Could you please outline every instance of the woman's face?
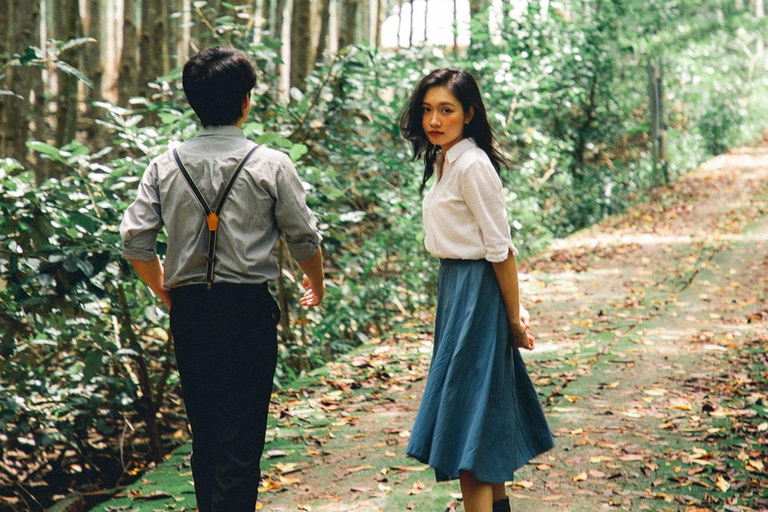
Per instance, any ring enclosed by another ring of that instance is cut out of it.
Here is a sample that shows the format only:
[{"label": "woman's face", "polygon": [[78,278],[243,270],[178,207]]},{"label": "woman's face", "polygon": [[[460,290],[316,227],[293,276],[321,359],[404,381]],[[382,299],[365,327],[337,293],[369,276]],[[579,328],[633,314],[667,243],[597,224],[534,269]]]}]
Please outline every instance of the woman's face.
[{"label": "woman's face", "polygon": [[462,139],[465,124],[471,120],[473,113],[472,107],[465,113],[460,102],[445,86],[435,86],[428,89],[425,94],[422,105],[423,110],[422,127],[430,143],[441,147],[444,152],[448,151],[451,147]]}]

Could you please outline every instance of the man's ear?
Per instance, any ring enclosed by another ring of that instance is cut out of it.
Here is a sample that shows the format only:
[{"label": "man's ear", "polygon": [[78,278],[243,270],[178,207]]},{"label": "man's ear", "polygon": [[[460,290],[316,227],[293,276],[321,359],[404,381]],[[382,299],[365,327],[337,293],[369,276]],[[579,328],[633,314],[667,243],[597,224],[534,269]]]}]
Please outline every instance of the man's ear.
[{"label": "man's ear", "polygon": [[473,106],[470,106],[467,112],[464,117],[464,124],[466,125],[470,123],[473,118],[474,114],[474,110]]}]

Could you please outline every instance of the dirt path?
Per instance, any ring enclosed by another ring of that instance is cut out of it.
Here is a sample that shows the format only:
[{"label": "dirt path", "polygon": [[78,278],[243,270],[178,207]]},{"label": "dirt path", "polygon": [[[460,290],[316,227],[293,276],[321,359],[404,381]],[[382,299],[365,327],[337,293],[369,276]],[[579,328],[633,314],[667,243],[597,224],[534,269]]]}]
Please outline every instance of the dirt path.
[{"label": "dirt path", "polygon": [[[522,469],[509,487],[514,510],[539,511],[650,510],[768,510],[768,441],[768,379],[765,350],[768,336],[768,148],[740,150],[715,159],[635,209],[557,243],[550,252],[522,265],[522,294],[531,303],[537,350],[524,356],[556,436],[556,448]],[[422,390],[430,356],[430,318],[413,318],[392,337],[364,347],[304,381],[305,386],[280,394],[274,407],[260,505],[264,511],[439,511],[460,509],[458,483],[436,484],[431,471],[403,455]],[[179,450],[171,460],[122,497],[99,508],[105,510],[190,510],[193,499],[186,449]]]}]

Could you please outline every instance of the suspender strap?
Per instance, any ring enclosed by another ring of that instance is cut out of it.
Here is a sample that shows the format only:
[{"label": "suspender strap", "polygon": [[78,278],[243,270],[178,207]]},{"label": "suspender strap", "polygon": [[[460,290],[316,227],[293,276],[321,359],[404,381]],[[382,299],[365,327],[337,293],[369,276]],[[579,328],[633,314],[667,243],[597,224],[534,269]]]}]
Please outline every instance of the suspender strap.
[{"label": "suspender strap", "polygon": [[238,165],[224,191],[215,211],[212,211],[186,169],[182,162],[176,148],[172,152],[177,165],[198,202],[205,216],[209,234],[206,271],[206,283],[209,290],[214,282],[214,270],[216,245],[219,217],[225,202],[237,178],[245,164],[259,146],[254,146],[243,158]]}]

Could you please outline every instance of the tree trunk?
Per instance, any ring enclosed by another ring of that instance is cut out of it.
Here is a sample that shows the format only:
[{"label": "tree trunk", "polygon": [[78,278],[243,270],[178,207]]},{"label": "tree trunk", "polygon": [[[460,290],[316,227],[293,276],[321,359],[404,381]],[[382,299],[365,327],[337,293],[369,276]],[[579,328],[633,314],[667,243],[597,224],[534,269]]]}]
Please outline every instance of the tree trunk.
[{"label": "tree trunk", "polygon": [[328,49],[332,52],[339,52],[339,22],[340,18],[339,11],[339,0],[331,0],[329,11],[329,26]]},{"label": "tree trunk", "polygon": [[330,6],[331,0],[321,0],[320,19],[321,26],[318,40],[318,44],[315,56],[315,62],[322,61],[324,52],[328,49],[328,44],[327,40],[329,35],[330,17]]},{"label": "tree trunk", "polygon": [[181,0],[169,0],[163,3],[164,15],[166,22],[166,36],[167,58],[164,64],[165,68],[164,73],[168,74],[172,68],[179,66],[183,64],[179,55],[179,44],[181,31],[180,24],[180,17],[173,14],[180,13],[183,7]]},{"label": "tree trunk", "polygon": [[181,37],[178,50],[180,58],[180,65],[184,64],[192,54],[191,41],[191,21],[193,17],[191,11],[192,7],[191,0],[181,0],[182,4],[182,10],[181,25],[180,29]]},{"label": "tree trunk", "polygon": [[453,0],[453,24],[452,31],[453,29],[454,42],[453,47],[455,53],[458,49],[458,5],[457,7],[458,0]]},{"label": "tree trunk", "polygon": [[279,93],[281,100],[286,102],[290,100],[291,76],[291,39],[290,18],[293,2],[292,0],[282,0],[283,10],[281,18],[282,22],[280,35],[282,64],[279,65]]},{"label": "tree trunk", "polygon": [[370,10],[365,0],[362,0],[359,10],[360,12],[360,28],[361,34],[360,41],[366,43],[370,43],[371,34],[370,29],[370,20],[369,18]]},{"label": "tree trunk", "polygon": [[136,0],[124,0],[123,44],[120,61],[118,87],[118,103],[122,106],[127,107],[129,99],[137,95],[139,91],[139,72],[138,49],[139,44],[136,7]]},{"label": "tree trunk", "polygon": [[[13,2],[8,2],[4,4],[0,4],[0,54],[9,54],[13,53],[10,46],[13,12]],[[0,96],[0,155],[8,155],[9,135],[6,129],[7,125],[7,113],[11,109],[11,105],[15,100],[10,96]],[[5,78],[0,78],[0,89],[11,90],[11,85],[12,75],[13,68],[8,68]]]},{"label": "tree trunk", "polygon": [[146,88],[146,83],[155,81],[158,77],[166,74],[164,65],[167,55],[166,38],[167,20],[163,18],[163,10],[162,5],[166,0],[142,0],[140,62],[142,74],[140,79],[142,89]]},{"label": "tree trunk", "polygon": [[470,0],[469,4],[470,12],[470,18],[473,19],[478,14],[479,14],[482,9],[482,0]]},{"label": "tree trunk", "polygon": [[403,18],[403,10],[404,0],[398,0],[398,9],[396,37],[396,47],[401,47],[401,38]]},{"label": "tree trunk", "polygon": [[357,29],[358,7],[359,0],[341,0],[339,31],[339,49],[355,44],[357,40]]},{"label": "tree trunk", "polygon": [[104,68],[102,55],[105,41],[102,28],[102,11],[101,0],[89,0],[86,27],[86,34],[97,42],[88,44],[84,48],[84,69],[93,83],[93,89],[87,88],[85,92],[86,116],[90,123],[89,133],[90,147],[101,148],[104,144],[104,136],[102,127],[94,122],[99,115],[100,109],[93,106],[93,102],[102,100],[102,86],[104,74]]},{"label": "tree trunk", "polygon": [[[3,152],[0,156],[10,156],[26,166],[30,163],[27,158],[28,152],[26,145],[29,132],[30,114],[31,110],[30,95],[35,76],[40,76],[40,68],[25,66],[7,69],[7,81],[3,88],[9,89],[24,98],[13,96],[3,96],[2,100],[4,104],[5,117],[3,125],[5,147]],[[8,27],[3,32],[9,36],[4,45],[13,53],[22,53],[27,46],[39,46],[39,31],[40,9],[38,1],[23,7],[19,3],[9,12]]]},{"label": "tree trunk", "polygon": [[757,18],[763,18],[765,15],[765,7],[764,0],[755,0],[755,14]]},{"label": "tree trunk", "polygon": [[[56,145],[61,146],[74,140],[76,136],[76,123],[78,116],[78,79],[58,71],[58,105],[56,127]],[[55,5],[55,19],[57,23],[55,38],[64,41],[80,37],[83,34],[79,9],[73,6],[70,0],[56,0]],[[74,67],[79,67],[81,51],[78,47],[68,51],[63,58]]]},{"label": "tree trunk", "polygon": [[261,45],[262,41],[263,33],[265,26],[264,19],[265,21],[265,0],[254,0],[253,4],[254,14],[254,29],[253,46]]},{"label": "tree trunk", "polygon": [[381,47],[382,39],[382,32],[381,28],[387,16],[387,0],[378,0],[377,30],[377,46]]},{"label": "tree trunk", "polygon": [[414,25],[414,7],[413,0],[409,1],[409,38],[408,36],[409,43],[409,47],[413,47]]},{"label": "tree trunk", "polygon": [[290,67],[291,71],[291,85],[302,90],[305,90],[305,80],[309,71],[310,63],[314,63],[314,57],[312,54],[312,34],[310,18],[311,18],[311,4],[310,0],[294,0],[293,3],[291,23],[291,63]]},{"label": "tree trunk", "polygon": [[379,0],[369,0],[368,6],[369,30],[369,44],[374,47],[379,46],[379,33],[380,29],[379,12]]},{"label": "tree trunk", "polygon": [[274,18],[273,37],[276,39],[281,39],[284,25],[284,20],[286,4],[287,0],[273,0],[274,4],[275,14]]}]

